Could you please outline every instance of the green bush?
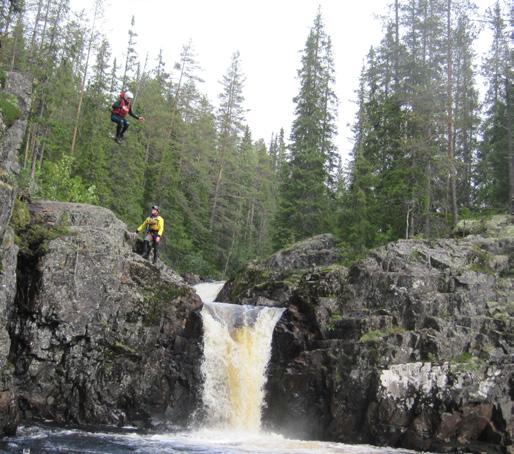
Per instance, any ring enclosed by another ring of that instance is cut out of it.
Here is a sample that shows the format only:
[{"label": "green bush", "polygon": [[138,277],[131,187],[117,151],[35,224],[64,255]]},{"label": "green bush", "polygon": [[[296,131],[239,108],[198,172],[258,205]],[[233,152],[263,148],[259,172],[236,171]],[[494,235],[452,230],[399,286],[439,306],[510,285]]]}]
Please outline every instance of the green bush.
[{"label": "green bush", "polygon": [[27,204],[26,204],[18,199],[16,199],[14,205],[10,222],[11,227],[13,228],[15,232],[19,231],[28,225],[30,221],[30,215]]},{"label": "green bush", "polygon": [[4,92],[0,92],[0,110],[2,114],[3,120],[6,126],[8,127],[12,126],[19,117],[20,119],[21,111],[18,105],[18,102],[15,96],[8,94]]},{"label": "green bush", "polygon": [[57,162],[45,161],[43,170],[38,172],[38,180],[39,186],[35,193],[35,197],[43,199],[82,203],[98,204],[98,200],[95,185],[87,186],[79,176],[72,176],[73,157],[65,156]]}]

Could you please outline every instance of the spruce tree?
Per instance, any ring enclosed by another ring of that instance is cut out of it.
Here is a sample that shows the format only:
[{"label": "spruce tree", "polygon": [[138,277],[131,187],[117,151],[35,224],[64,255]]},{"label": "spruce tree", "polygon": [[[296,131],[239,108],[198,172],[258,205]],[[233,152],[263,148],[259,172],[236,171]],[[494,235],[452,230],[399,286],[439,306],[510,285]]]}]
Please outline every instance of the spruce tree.
[{"label": "spruce tree", "polygon": [[301,66],[298,72],[300,87],[299,93],[293,100],[295,104],[295,118],[293,122],[290,140],[290,156],[286,165],[287,169],[282,174],[278,209],[275,221],[274,246],[278,248],[306,237],[327,231],[330,219],[333,185],[333,173],[336,164],[334,138],[336,131],[335,121],[336,117],[337,98],[333,89],[335,83],[331,41],[324,28],[321,12],[318,12],[306,42],[301,59]]},{"label": "spruce tree", "polygon": [[244,119],[245,111],[243,106],[244,98],[243,92],[244,82],[244,77],[241,70],[240,54],[236,51],[232,57],[231,63],[222,81],[222,91],[219,96],[220,103],[216,119],[217,127],[217,137],[216,156],[213,163],[213,191],[211,197],[211,207],[209,225],[215,244],[216,253],[216,260],[223,269],[228,269],[228,265],[238,233],[241,214],[241,209],[237,200],[239,188],[236,186],[240,183],[238,172],[238,149],[244,129]]},{"label": "spruce tree", "polygon": [[509,118],[508,101],[510,73],[509,64],[510,57],[506,32],[507,28],[503,19],[503,12],[498,0],[495,5],[488,13],[488,17],[493,36],[491,47],[483,66],[483,73],[486,79],[487,89],[485,104],[485,120],[482,127],[482,140],[480,144],[476,177],[476,181],[478,185],[478,204],[497,210],[506,210],[510,204],[509,185],[509,169],[510,165],[509,146],[509,130],[511,135],[513,126]]}]

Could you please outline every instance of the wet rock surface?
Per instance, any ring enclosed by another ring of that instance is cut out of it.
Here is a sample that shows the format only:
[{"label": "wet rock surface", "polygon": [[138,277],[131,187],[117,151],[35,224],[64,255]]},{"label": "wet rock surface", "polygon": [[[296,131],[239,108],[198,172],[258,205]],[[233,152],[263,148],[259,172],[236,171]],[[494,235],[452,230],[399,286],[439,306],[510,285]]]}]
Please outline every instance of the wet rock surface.
[{"label": "wet rock surface", "polygon": [[[441,452],[505,452],[512,447],[514,268],[514,225],[509,217],[497,216],[488,221],[461,223],[456,231],[457,238],[433,241],[411,240],[399,241],[373,251],[364,259],[349,268],[334,263],[321,266],[285,267],[277,257],[260,262],[254,262],[225,286],[219,299],[227,302],[279,306],[288,308],[276,328],[269,378],[265,422],[272,428],[291,435],[348,442],[361,442]],[[309,247],[310,251],[327,249],[327,243]],[[323,257],[337,257],[334,245],[331,253],[324,252]]]}]

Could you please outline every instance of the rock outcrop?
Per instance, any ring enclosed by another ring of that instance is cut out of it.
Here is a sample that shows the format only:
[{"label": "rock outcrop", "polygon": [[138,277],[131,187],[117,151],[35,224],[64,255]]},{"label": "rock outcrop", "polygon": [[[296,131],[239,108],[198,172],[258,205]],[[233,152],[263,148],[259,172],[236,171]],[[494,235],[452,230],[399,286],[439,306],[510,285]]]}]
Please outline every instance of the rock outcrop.
[{"label": "rock outcrop", "polygon": [[[308,242],[308,262],[300,258],[305,254],[298,245],[265,261],[250,263],[244,271],[227,283],[217,300],[236,303],[278,306],[288,308],[276,329],[268,383],[266,422],[271,428],[296,436],[338,441],[368,443],[442,452],[505,452],[512,442],[513,359],[514,265],[514,226],[509,218],[497,216],[487,222],[461,223],[456,231],[457,238],[433,241],[413,240],[399,241],[373,251],[367,257],[349,268],[325,260],[338,254],[329,237],[317,237]],[[290,266],[284,266],[285,255]],[[305,267],[304,263],[318,264]]]},{"label": "rock outcrop", "polygon": [[201,323],[196,311],[202,303],[192,288],[162,262],[154,266],[133,252],[139,246],[124,224],[107,209],[85,205],[50,202],[33,203],[28,207],[17,199],[17,184],[20,168],[18,156],[25,132],[30,102],[30,83],[19,74],[9,73],[6,79],[2,101],[7,108],[0,116],[0,436],[14,433],[19,422],[41,417],[63,423],[154,426],[160,419],[185,424],[198,404],[198,396]]},{"label": "rock outcrop", "polygon": [[11,360],[14,365],[18,397],[23,420],[39,417],[63,423],[104,424],[150,426],[158,417],[186,423],[197,403],[196,389],[200,380],[197,368],[201,353],[198,341],[202,329],[196,322],[194,311],[200,307],[201,301],[192,288],[162,263],[155,266],[132,251],[134,240],[124,224],[105,208],[73,203],[39,202],[29,205],[31,222],[19,233],[23,247],[19,253],[17,290],[14,307],[8,323],[11,342]]},{"label": "rock outcrop", "polygon": [[16,394],[14,390],[13,377],[13,367],[8,359],[10,348],[10,339],[7,329],[7,322],[11,313],[16,289],[16,273],[18,248],[14,241],[14,233],[9,224],[15,203],[17,189],[16,181],[19,170],[17,155],[24,136],[30,104],[30,85],[26,79],[15,73],[8,73],[5,79],[5,87],[2,87],[2,92],[7,95],[5,102],[11,102],[16,115],[8,121],[4,117],[4,113],[0,111],[0,436],[5,433],[10,434],[15,431],[19,418]]}]

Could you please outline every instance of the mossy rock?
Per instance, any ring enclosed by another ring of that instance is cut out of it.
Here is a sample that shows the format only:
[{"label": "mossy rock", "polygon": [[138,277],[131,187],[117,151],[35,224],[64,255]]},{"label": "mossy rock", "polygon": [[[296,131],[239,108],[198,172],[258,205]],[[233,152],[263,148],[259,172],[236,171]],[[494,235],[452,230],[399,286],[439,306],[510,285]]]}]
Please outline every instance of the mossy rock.
[{"label": "mossy rock", "polygon": [[469,257],[469,269],[478,273],[494,275],[495,273],[491,265],[491,261],[493,257],[490,253],[484,250],[477,246],[474,246],[471,253]]},{"label": "mossy rock", "polygon": [[30,213],[27,204],[23,202],[16,198],[13,208],[10,223],[11,227],[17,232],[18,232],[25,228],[30,222]]},{"label": "mossy rock", "polygon": [[514,238],[514,225],[512,221],[512,217],[506,214],[499,214],[477,219],[467,219],[459,221],[453,231],[454,236],[481,235],[487,237]]},{"label": "mossy rock", "polygon": [[153,326],[159,324],[162,317],[166,312],[167,307],[174,299],[185,296],[187,295],[188,291],[185,287],[173,286],[158,286],[154,289],[145,293],[143,304],[144,306],[143,324],[146,326]]},{"label": "mossy rock", "polygon": [[58,226],[50,227],[37,224],[32,225],[28,225],[17,231],[16,242],[22,254],[33,257],[40,257],[44,255],[48,252],[48,248],[49,242],[59,237],[71,235],[67,228]]},{"label": "mossy rock", "polygon": [[405,329],[399,326],[393,326],[384,330],[371,330],[367,332],[360,337],[359,341],[363,343],[371,343],[378,342],[387,337],[405,333]]},{"label": "mossy rock", "polygon": [[468,352],[463,352],[463,353],[453,358],[450,362],[455,370],[459,372],[477,372],[485,367],[485,362],[481,359],[475,356]]},{"label": "mossy rock", "polygon": [[3,120],[7,127],[11,127],[17,119],[19,119],[21,115],[21,110],[18,104],[16,97],[4,92],[0,92],[0,110],[2,114]]}]

